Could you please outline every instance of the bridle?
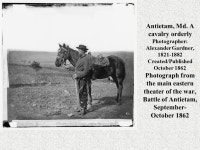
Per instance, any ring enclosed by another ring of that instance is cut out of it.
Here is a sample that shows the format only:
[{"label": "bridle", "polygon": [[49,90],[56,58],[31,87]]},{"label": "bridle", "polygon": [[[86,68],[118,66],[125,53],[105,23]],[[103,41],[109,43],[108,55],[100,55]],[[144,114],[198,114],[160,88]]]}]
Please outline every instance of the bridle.
[{"label": "bridle", "polygon": [[[66,61],[68,58],[68,61],[70,57],[70,53],[69,46],[65,47],[67,48],[61,47],[59,48],[61,49],[60,52],[63,48],[64,53],[62,54],[68,57],[66,58],[62,57],[61,60],[62,58],[62,62],[65,62],[61,65],[65,64],[63,65],[66,65]],[[71,72],[67,69],[68,72],[73,80],[74,80],[73,75],[74,74],[70,73]]]},{"label": "bridle", "polygon": [[[67,45],[67,49],[63,47],[60,47],[59,54],[61,50],[63,50],[63,54],[61,55],[63,55],[61,59],[62,61],[63,62],[64,62],[63,64],[67,63],[65,61],[68,59],[68,61],[70,56],[69,47]],[[68,57],[65,57],[66,56]]]}]

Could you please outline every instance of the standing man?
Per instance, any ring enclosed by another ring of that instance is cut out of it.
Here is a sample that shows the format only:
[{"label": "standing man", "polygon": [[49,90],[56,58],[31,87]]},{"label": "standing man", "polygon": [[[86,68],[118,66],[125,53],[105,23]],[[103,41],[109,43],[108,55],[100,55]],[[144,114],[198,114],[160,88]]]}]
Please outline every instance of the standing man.
[{"label": "standing man", "polygon": [[79,45],[79,46],[75,48],[77,48],[79,53],[79,58],[76,64],[75,69],[76,74],[74,74],[74,79],[78,80],[77,81],[79,95],[80,105],[80,111],[81,115],[82,115],[86,114],[87,106],[88,96],[87,85],[89,73],[90,69],[88,57],[87,57],[86,53],[88,49],[87,48],[85,45]]}]

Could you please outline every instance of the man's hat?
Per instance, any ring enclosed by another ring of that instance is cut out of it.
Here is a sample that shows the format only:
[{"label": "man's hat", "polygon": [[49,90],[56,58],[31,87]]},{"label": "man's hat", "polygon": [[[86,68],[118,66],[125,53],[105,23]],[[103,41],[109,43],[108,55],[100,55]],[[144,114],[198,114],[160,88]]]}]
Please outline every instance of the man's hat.
[{"label": "man's hat", "polygon": [[82,50],[86,52],[88,50],[86,46],[84,45],[78,45],[80,46],[75,48]]}]

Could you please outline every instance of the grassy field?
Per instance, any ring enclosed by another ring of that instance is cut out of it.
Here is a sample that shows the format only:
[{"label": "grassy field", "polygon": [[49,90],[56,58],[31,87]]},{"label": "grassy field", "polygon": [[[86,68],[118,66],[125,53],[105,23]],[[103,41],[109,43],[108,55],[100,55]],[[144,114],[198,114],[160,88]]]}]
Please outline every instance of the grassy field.
[{"label": "grassy field", "polygon": [[[92,110],[82,117],[77,114],[74,110],[76,106],[76,98],[74,81],[72,77],[73,72],[70,72],[65,69],[61,68],[57,68],[53,65],[56,57],[56,53],[40,52],[28,52],[10,51],[8,55],[8,69],[9,77],[8,100],[8,116],[9,120],[17,119],[21,120],[38,119],[72,119],[76,118],[85,119],[95,119],[99,118],[106,119],[124,119],[132,119],[133,107],[133,82],[130,83],[130,79],[133,79],[133,74],[132,69],[127,71],[127,77],[125,81],[124,95],[122,99],[122,106],[117,106],[115,101],[117,93],[116,85],[106,79],[93,81],[92,88],[93,105]],[[41,69],[35,69],[30,66],[30,63],[35,60],[39,61],[42,67]],[[122,58],[131,62],[131,58],[130,54],[119,54]],[[130,62],[125,64],[129,64],[130,69]]]}]

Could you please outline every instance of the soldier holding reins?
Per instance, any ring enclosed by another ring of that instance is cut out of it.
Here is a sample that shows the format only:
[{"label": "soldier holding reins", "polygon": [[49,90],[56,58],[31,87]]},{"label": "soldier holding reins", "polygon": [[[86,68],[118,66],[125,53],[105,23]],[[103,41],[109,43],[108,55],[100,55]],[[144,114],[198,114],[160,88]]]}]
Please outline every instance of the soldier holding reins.
[{"label": "soldier holding reins", "polygon": [[88,95],[87,82],[89,82],[88,79],[90,70],[90,66],[88,58],[86,53],[88,50],[88,48],[84,45],[79,45],[79,46],[75,48],[77,48],[79,53],[79,58],[76,64],[75,69],[75,73],[73,77],[77,80],[78,94],[80,102],[80,109],[78,110],[82,116],[83,115],[86,114],[87,107]]}]

